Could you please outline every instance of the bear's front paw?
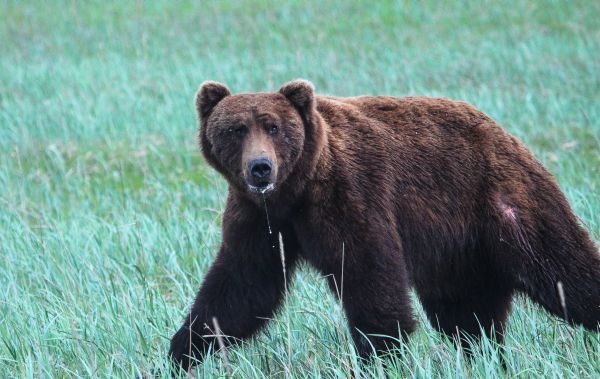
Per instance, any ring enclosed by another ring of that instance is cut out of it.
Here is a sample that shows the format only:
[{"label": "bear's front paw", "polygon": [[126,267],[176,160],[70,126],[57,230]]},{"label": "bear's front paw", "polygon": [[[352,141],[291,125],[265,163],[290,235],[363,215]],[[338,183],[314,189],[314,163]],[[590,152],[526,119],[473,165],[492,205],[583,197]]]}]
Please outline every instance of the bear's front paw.
[{"label": "bear's front paw", "polygon": [[202,357],[206,349],[206,341],[197,335],[195,331],[191,331],[187,325],[183,325],[174,335],[171,340],[169,354],[174,369],[176,372],[179,368],[188,371],[191,365],[197,363]]}]

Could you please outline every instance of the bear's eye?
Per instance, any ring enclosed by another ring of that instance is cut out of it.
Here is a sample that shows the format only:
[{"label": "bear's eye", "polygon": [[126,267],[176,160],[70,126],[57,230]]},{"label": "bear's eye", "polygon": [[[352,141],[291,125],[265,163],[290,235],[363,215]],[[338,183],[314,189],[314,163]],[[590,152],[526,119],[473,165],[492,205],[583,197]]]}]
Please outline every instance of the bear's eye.
[{"label": "bear's eye", "polygon": [[238,125],[240,126],[231,127],[226,130],[230,133],[240,137],[245,135],[247,130],[246,131],[246,127],[243,125]]},{"label": "bear's eye", "polygon": [[279,129],[277,125],[272,125],[268,127],[268,133],[269,135],[273,135],[277,134]]}]

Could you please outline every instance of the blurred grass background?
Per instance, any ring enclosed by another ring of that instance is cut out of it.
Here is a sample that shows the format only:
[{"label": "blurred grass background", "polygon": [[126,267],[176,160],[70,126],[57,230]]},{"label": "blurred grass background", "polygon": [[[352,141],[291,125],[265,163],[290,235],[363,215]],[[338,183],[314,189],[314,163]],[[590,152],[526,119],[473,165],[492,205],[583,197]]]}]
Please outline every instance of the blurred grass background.
[{"label": "blurred grass background", "polygon": [[[165,365],[168,340],[179,325],[220,242],[220,218],[227,185],[202,162],[197,146],[193,96],[200,82],[208,79],[226,82],[234,92],[271,91],[292,78],[303,77],[314,82],[319,93],[343,96],[365,94],[445,96],[470,102],[500,122],[506,129],[526,142],[557,179],[581,219],[598,242],[600,232],[600,3],[594,1],[368,2],[256,1],[234,2],[150,2],[0,1],[0,377],[30,377],[129,376],[154,373]],[[502,372],[498,347],[486,340],[470,362],[424,321],[401,356],[391,360],[386,373],[392,377],[600,377],[600,338],[596,335],[564,326],[527,301],[518,300],[511,318],[504,352],[508,370]],[[334,297],[327,292],[325,280],[307,267],[297,277],[288,302],[269,328],[251,342],[228,352],[235,377],[313,377],[384,376],[384,360],[360,364],[353,350],[342,313]],[[215,356],[198,368],[197,377],[226,375],[221,359]],[[292,357],[287,357],[287,339],[292,338]],[[287,333],[288,315],[291,322],[291,337]]]}]

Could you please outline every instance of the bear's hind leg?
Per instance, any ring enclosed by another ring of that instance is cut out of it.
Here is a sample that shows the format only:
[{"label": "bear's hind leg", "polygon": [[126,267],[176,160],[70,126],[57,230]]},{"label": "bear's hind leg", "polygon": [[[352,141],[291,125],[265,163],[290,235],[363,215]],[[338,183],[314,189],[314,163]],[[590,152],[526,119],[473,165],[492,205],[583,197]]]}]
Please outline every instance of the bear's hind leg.
[{"label": "bear's hind leg", "polygon": [[432,325],[441,332],[460,344],[465,350],[470,351],[470,344],[485,335],[499,343],[503,341],[504,327],[511,308],[512,290],[501,282],[490,281],[482,276],[477,281],[477,277],[470,275],[468,288],[457,288],[451,293],[421,296],[421,301],[427,316]]},{"label": "bear's hind leg", "polygon": [[553,191],[542,191],[536,196],[537,208],[529,211],[521,209],[501,199],[497,200],[503,219],[501,235],[507,240],[505,259],[507,261],[506,268],[513,271],[513,277],[518,289],[524,292],[549,312],[574,324],[579,324],[590,330],[597,330],[600,325],[600,256],[588,234],[579,223],[562,195],[557,189]]},{"label": "bear's hind leg", "polygon": [[581,325],[588,329],[597,331],[600,326],[600,257],[584,230],[577,224],[559,226],[554,220],[543,220],[544,227],[537,237],[529,237],[530,243],[524,250],[527,254],[517,280],[519,284],[519,288],[549,312],[564,319],[570,323]]}]

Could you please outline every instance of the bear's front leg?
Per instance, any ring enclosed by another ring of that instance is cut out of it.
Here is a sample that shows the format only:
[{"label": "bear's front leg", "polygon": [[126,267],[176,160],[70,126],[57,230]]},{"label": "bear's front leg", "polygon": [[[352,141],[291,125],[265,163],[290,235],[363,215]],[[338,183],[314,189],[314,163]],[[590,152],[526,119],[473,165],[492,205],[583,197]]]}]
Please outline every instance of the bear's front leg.
[{"label": "bear's front leg", "polygon": [[334,278],[337,283],[331,283],[332,287],[337,285],[342,296],[342,304],[346,313],[350,329],[358,354],[365,359],[374,353],[381,353],[397,347],[399,342],[415,330],[417,323],[414,317],[410,296],[409,284],[403,256],[399,245],[380,241],[370,241],[363,239],[360,243],[347,246],[345,254],[343,279],[341,271],[335,270]]},{"label": "bear's front leg", "polygon": [[[417,324],[413,312],[410,296],[409,279],[402,244],[395,224],[393,215],[379,208],[374,212],[365,213],[366,206],[355,208],[350,200],[334,200],[333,194],[330,198],[324,195],[321,201],[313,201],[316,205],[305,209],[293,225],[302,248],[301,253],[304,258],[328,279],[329,286],[336,297],[341,298],[342,305],[346,314],[351,334],[359,355],[365,358],[374,353],[386,351],[397,346],[398,342],[415,329]],[[360,196],[354,195],[355,202]],[[341,208],[338,204],[345,204]],[[343,192],[338,190],[335,194]]]},{"label": "bear's front leg", "polygon": [[[402,339],[416,328],[416,324],[411,303],[408,277],[401,245],[393,232],[375,233],[366,224],[353,228],[347,224],[343,225],[352,231],[344,234],[341,230],[329,233],[329,238],[319,238],[317,244],[309,247],[308,251],[316,251],[322,253],[307,256],[308,260],[328,278],[330,287],[337,297],[341,297],[342,305],[346,314],[351,334],[358,353],[363,359],[374,353],[383,352],[395,347]],[[326,230],[326,226],[319,226],[319,229],[309,230],[312,235],[317,235],[317,230]],[[340,237],[331,239],[331,235]],[[387,223],[377,223],[382,226]]]},{"label": "bear's front leg", "polygon": [[216,341],[212,318],[217,319],[226,344],[250,337],[264,325],[267,319],[272,317],[284,294],[284,279],[276,233],[281,232],[286,243],[286,269],[288,276],[292,273],[296,259],[293,237],[280,226],[272,225],[273,233],[269,233],[266,222],[259,213],[250,211],[240,212],[239,204],[234,206],[228,201],[223,221],[223,240],[219,253],[205,278],[190,312],[179,331],[172,337],[169,355],[175,365],[187,371],[191,365],[201,360],[208,349]]}]

